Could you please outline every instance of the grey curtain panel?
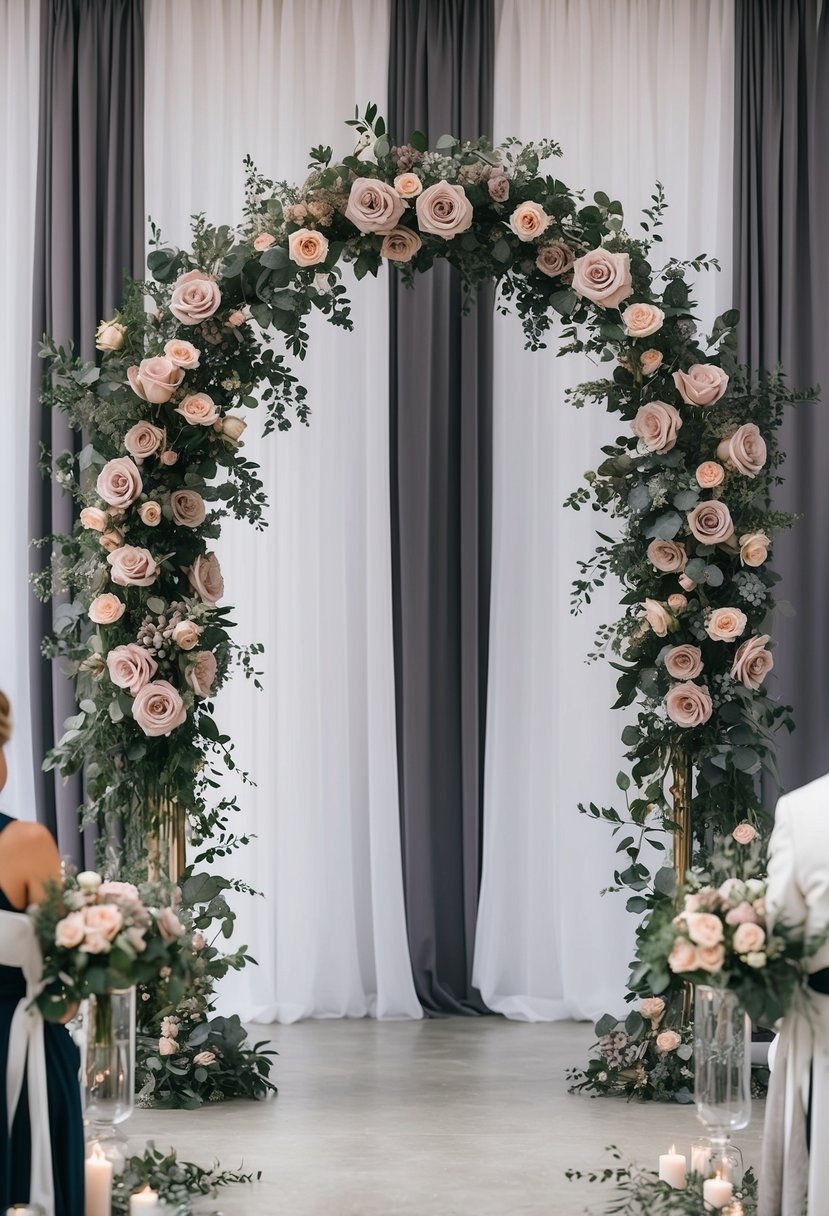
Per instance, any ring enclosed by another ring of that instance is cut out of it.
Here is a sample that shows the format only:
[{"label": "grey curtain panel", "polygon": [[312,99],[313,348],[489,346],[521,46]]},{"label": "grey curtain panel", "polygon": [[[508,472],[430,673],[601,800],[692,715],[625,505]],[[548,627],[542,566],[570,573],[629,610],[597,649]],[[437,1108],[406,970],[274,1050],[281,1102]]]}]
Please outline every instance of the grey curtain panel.
[{"label": "grey curtain panel", "polygon": [[792,603],[796,615],[775,620],[775,693],[794,706],[798,730],[781,742],[782,779],[787,789],[806,783],[829,770],[829,631],[826,626],[829,600],[829,479],[826,472],[829,449],[829,330],[829,227],[829,13],[820,0],[736,0],[736,83],[735,268],[738,305],[742,313],[742,356],[757,367],[783,362],[793,386],[823,385],[824,404],[802,404],[790,413],[782,432],[785,484],[778,493],[781,508],[803,514],[794,531],[775,542],[774,565],[781,575],[780,596]]},{"label": "grey curtain panel", "polygon": [[[441,263],[408,290],[392,281],[390,362],[392,553],[397,726],[404,879],[411,961],[419,998],[428,1014],[484,1012],[471,980],[481,861],[482,792],[488,649],[491,536],[491,387],[493,302],[491,289],[482,291],[473,312],[462,317],[460,281],[455,270]],[[470,138],[492,133],[494,53],[494,0],[396,0],[392,3],[389,90],[390,128],[401,143],[414,130],[424,131],[432,145],[443,132]]]},{"label": "grey curtain panel", "polygon": [[[36,342],[45,331],[61,342],[72,340],[85,359],[95,357],[94,336],[98,320],[113,313],[121,298],[124,272],[141,275],[144,258],[143,178],[143,0],[41,0],[40,122],[34,280],[33,331]],[[62,731],[63,720],[75,711],[71,687],[56,663],[47,663],[34,649],[31,664],[34,766],[38,773],[42,758]],[[51,774],[44,774],[38,786],[38,818],[54,832],[61,852],[89,865],[94,859],[94,833],[81,834],[77,813],[82,793],[79,778],[64,785]],[[38,403],[43,368],[34,351],[31,426],[32,467],[36,470],[42,446],[56,454],[73,449],[77,440],[61,418]],[[72,529],[73,507],[51,480],[41,480],[35,471],[31,477],[30,530],[33,537]],[[50,631],[53,608],[32,600],[33,638],[38,638]],[[32,564],[48,561],[48,553],[33,550]]]}]

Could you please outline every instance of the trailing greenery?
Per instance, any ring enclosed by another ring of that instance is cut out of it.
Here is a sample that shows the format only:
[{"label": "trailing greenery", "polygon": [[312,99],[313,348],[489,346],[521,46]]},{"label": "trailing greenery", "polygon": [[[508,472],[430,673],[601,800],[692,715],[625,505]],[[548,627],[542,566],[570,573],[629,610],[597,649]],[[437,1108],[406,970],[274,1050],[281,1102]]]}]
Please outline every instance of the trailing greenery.
[{"label": "trailing greenery", "polygon": [[[156,1191],[169,1216],[192,1216],[194,1198],[215,1197],[219,1190],[235,1184],[252,1184],[260,1179],[262,1172],[246,1173],[221,1169],[217,1163],[208,1169],[193,1163],[179,1160],[174,1149],[166,1154],[158,1150],[151,1141],[142,1154],[135,1154],[126,1160],[122,1170],[113,1176],[112,1209],[114,1216],[129,1216],[129,1201],[131,1196],[146,1187]],[[198,1211],[204,1213],[210,1211],[199,1202]]]},{"label": "trailing greenery", "polygon": [[[660,1181],[656,1173],[632,1163],[612,1166],[590,1171],[568,1170],[566,1176],[570,1182],[587,1182],[612,1188],[614,1194],[608,1197],[603,1210],[608,1216],[704,1216],[707,1211],[703,1199],[703,1178],[693,1174],[688,1175],[686,1190],[674,1190],[668,1183]],[[734,1196],[736,1203],[722,1209],[723,1216],[755,1216],[757,1209],[757,1180],[753,1170],[748,1169]],[[618,1148],[610,1145],[607,1150],[614,1162],[622,1162],[623,1158]]]}]

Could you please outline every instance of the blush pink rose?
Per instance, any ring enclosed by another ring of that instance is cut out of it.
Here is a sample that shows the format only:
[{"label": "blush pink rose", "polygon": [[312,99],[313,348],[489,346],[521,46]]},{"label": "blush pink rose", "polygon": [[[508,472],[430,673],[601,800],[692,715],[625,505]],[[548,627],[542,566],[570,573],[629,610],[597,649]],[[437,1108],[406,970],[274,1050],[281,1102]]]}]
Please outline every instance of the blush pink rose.
[{"label": "blush pink rose", "polygon": [[111,950],[111,942],[103,932],[86,929],[84,940],[79,948],[81,953],[96,955],[100,954],[107,953]]},{"label": "blush pink rose", "polygon": [[160,1056],[165,1057],[172,1056],[178,1053],[179,1047],[175,1039],[165,1037],[159,1038],[157,1049]]},{"label": "blush pink rose", "polygon": [[556,240],[541,246],[538,252],[535,263],[538,270],[549,277],[558,277],[572,270],[575,260],[574,254],[570,248],[564,241]]},{"label": "blush pink rose", "polygon": [[510,189],[510,183],[508,178],[502,172],[496,172],[491,174],[487,181],[488,192],[492,201],[499,204],[506,202],[509,197]]},{"label": "blush pink rose", "polygon": [[202,1051],[195,1055],[193,1059],[194,1065],[205,1067],[209,1067],[216,1062],[216,1054],[210,1051]]},{"label": "blush pink rose", "polygon": [[420,230],[449,240],[470,228],[473,218],[473,207],[466,195],[462,186],[443,180],[426,189],[417,199],[416,204],[417,219]]},{"label": "blush pink rose", "polygon": [[161,464],[170,467],[176,464],[178,460],[178,453],[168,449],[162,452],[159,458]]},{"label": "blush pink rose", "polygon": [[345,215],[361,233],[386,233],[396,227],[406,208],[406,204],[396,191],[385,182],[379,179],[366,177],[355,179],[351,186]]},{"label": "blush pink rose", "polygon": [[683,590],[687,592],[693,591],[697,586],[696,582],[685,573],[684,573],[679,576],[678,581]]},{"label": "blush pink rose", "polygon": [[654,401],[641,406],[631,424],[632,431],[639,438],[651,452],[663,454],[671,450],[676,444],[678,432],[682,425],[682,420],[678,410],[671,404],[659,401]]},{"label": "blush pink rose", "polygon": [[688,729],[703,725],[710,719],[713,709],[711,697],[707,688],[692,682],[685,682],[674,685],[665,696],[665,706],[669,717],[676,725]]},{"label": "blush pink rose", "polygon": [[109,554],[107,561],[111,568],[111,579],[118,586],[151,586],[155,581],[160,568],[148,550],[144,548],[129,546],[124,546]]},{"label": "blush pink rose", "polygon": [[124,538],[122,532],[117,529],[111,529],[104,533],[100,538],[99,542],[101,546],[107,553],[111,553],[122,546]]},{"label": "blush pink rose", "polygon": [[721,484],[724,479],[725,473],[722,465],[715,461],[706,461],[699,465],[696,471],[696,479],[701,488],[706,489],[712,489]]},{"label": "blush pink rose", "polygon": [[118,508],[127,508],[143,493],[143,483],[140,472],[132,459],[128,457],[121,457],[108,461],[102,468],[96,483],[97,492],[108,505]]},{"label": "blush pink rose", "polygon": [[140,903],[138,888],[132,883],[113,880],[105,880],[98,889],[97,896],[99,900],[113,899],[132,904]]},{"label": "blush pink rose", "polygon": [[742,475],[752,478],[756,477],[767,463],[767,444],[755,423],[746,423],[738,428],[734,433],[722,440],[717,449],[717,455],[719,459],[731,464]]},{"label": "blush pink rose", "polygon": [[543,233],[552,221],[552,217],[548,215],[540,204],[532,201],[525,201],[518,205],[509,218],[509,225],[513,233],[523,242],[529,242],[538,239]]},{"label": "blush pink rose", "polygon": [[698,947],[698,968],[711,974],[716,974],[721,970],[725,960],[725,948],[723,944],[720,944],[708,947]]},{"label": "blush pink rose", "polygon": [[187,572],[190,584],[193,589],[204,602],[212,605],[217,603],[224,593],[224,583],[219,562],[214,553],[210,552],[197,557],[192,567]]},{"label": "blush pink rose", "polygon": [[648,559],[655,568],[663,573],[681,572],[687,564],[687,554],[682,544],[672,541],[656,539],[648,544],[647,555]]},{"label": "blush pink rose", "polygon": [[747,623],[747,616],[739,609],[728,607],[715,608],[706,621],[706,631],[711,640],[728,642],[733,641],[744,633]]},{"label": "blush pink rose", "polygon": [[691,972],[698,968],[698,950],[692,943],[685,938],[679,936],[675,941],[668,960],[669,969],[676,974]]},{"label": "blush pink rose", "polygon": [[165,438],[164,430],[148,422],[139,422],[129,429],[124,437],[124,445],[128,453],[138,461],[155,454],[161,446]]},{"label": "blush pink rose", "polygon": [[384,236],[380,251],[382,256],[389,260],[404,263],[409,262],[422,247],[422,241],[419,235],[411,229],[399,225]]},{"label": "blush pink rose", "polygon": [[682,612],[688,605],[688,600],[686,596],[680,593],[674,593],[668,596],[667,604],[670,610],[675,614]]},{"label": "blush pink rose", "polygon": [[692,680],[699,676],[703,670],[702,655],[699,647],[689,644],[683,644],[672,648],[666,652],[664,660],[667,672],[672,678],[683,681]]},{"label": "blush pink rose", "polygon": [[686,372],[678,371],[672,375],[677,389],[686,404],[705,406],[715,403],[722,397],[727,388],[729,377],[724,371],[712,364],[694,364]]},{"label": "blush pink rose", "polygon": [[639,1003],[639,1011],[643,1017],[654,1023],[658,1022],[664,1014],[665,1008],[665,1002],[663,998],[659,997],[643,998]]},{"label": "blush pink rose", "polygon": [[666,1030],[657,1035],[656,1042],[657,1049],[665,1053],[669,1053],[677,1049],[681,1044],[681,1037],[676,1031],[670,1030]]},{"label": "blush pink rose", "polygon": [[[735,841],[742,845],[747,845],[753,842],[756,838],[758,833],[755,827],[749,823],[745,822],[738,825],[732,832],[732,836]],[[763,638],[751,639],[764,643],[769,640],[766,634]],[[745,647],[748,643],[743,644]]]},{"label": "blush pink rose", "polygon": [[726,543],[734,536],[734,527],[729,508],[720,500],[712,500],[699,503],[687,516],[688,525],[693,536],[702,544],[711,545]]},{"label": "blush pink rose", "polygon": [[142,504],[138,512],[141,520],[146,526],[153,527],[157,526],[161,522],[162,514],[161,508],[159,504],[152,499]]},{"label": "blush pink rose", "polygon": [[104,593],[94,598],[90,605],[88,614],[93,623],[103,625],[113,624],[123,616],[126,606],[124,602],[116,595],[112,593]]},{"label": "blush pink rose", "polygon": [[169,401],[183,381],[184,371],[165,356],[158,356],[142,360],[138,367],[133,366],[127,369],[128,381],[133,390],[141,399],[153,404],[163,404]]},{"label": "blush pink rose", "polygon": [[667,608],[658,601],[648,598],[644,602],[645,620],[655,634],[660,637],[666,636],[669,631],[675,628],[676,623],[672,614]]},{"label": "blush pink rose", "polygon": [[178,368],[189,370],[198,368],[200,360],[200,351],[191,342],[180,339],[174,339],[167,342],[164,348],[166,357]]},{"label": "blush pink rose", "polygon": [[711,913],[705,912],[697,912],[686,917],[689,938],[696,944],[703,947],[715,946],[723,940],[723,925],[719,917]]},{"label": "blush pink rose", "polygon": [[765,945],[766,937],[764,929],[756,923],[747,922],[738,925],[734,934],[733,945],[735,952],[739,954],[746,954],[760,950]]},{"label": "blush pink rose", "polygon": [[175,912],[170,906],[163,909],[158,918],[158,925],[160,933],[164,941],[168,943],[180,938],[184,935],[185,929]]},{"label": "blush pink rose", "polygon": [[212,426],[220,416],[217,408],[212,398],[207,393],[199,392],[185,397],[175,411],[190,425]]},{"label": "blush pink rose", "polygon": [[757,923],[758,918],[752,905],[748,901],[744,901],[729,910],[726,915],[726,923],[732,926],[748,923]]},{"label": "blush pink rose", "polygon": [[416,197],[422,192],[423,188],[421,179],[414,172],[406,172],[396,177],[394,184],[395,189],[401,197],[407,199]]},{"label": "blush pink rose", "polygon": [[662,364],[663,360],[663,356],[661,352],[655,349],[651,349],[642,353],[639,360],[641,371],[647,377],[653,376]]},{"label": "blush pink rose", "polygon": [[764,532],[756,532],[742,535],[739,539],[739,547],[741,564],[755,568],[764,564],[768,557],[768,552],[771,540]]},{"label": "blush pink rose", "polygon": [[213,316],[221,304],[221,292],[214,278],[199,270],[193,270],[179,277],[173,290],[170,306],[170,311],[182,324],[190,326],[198,325]]},{"label": "blush pink rose", "polygon": [[579,295],[605,308],[617,308],[633,291],[630,268],[630,259],[628,253],[615,253],[599,248],[576,260],[574,266],[573,290]]},{"label": "blush pink rose", "polygon": [[658,331],[664,323],[664,312],[654,305],[646,303],[636,303],[628,306],[622,314],[622,321],[624,325],[626,336],[635,339],[641,339],[650,336]]},{"label": "blush pink rose", "polygon": [[167,681],[162,680],[146,684],[138,693],[133,702],[133,717],[139,727],[148,737],[156,737],[169,734],[183,724],[186,720],[186,711],[181,697],[175,688]]},{"label": "blush pink rose", "polygon": [[179,648],[186,651],[190,651],[197,645],[201,632],[201,628],[192,621],[188,620],[178,621],[174,628],[172,636],[175,643]]},{"label": "blush pink rose", "polygon": [[93,933],[100,933],[110,942],[114,940],[123,925],[123,913],[117,905],[111,903],[92,904],[84,908],[83,915],[87,931]]},{"label": "blush pink rose", "polygon": [[118,350],[123,346],[126,333],[126,326],[114,320],[102,320],[96,331],[96,348],[101,351],[110,352]]},{"label": "blush pink rose", "polygon": [[310,267],[324,262],[328,256],[329,246],[328,238],[323,234],[315,230],[306,228],[300,228],[289,235],[288,242],[289,257],[300,267]]},{"label": "blush pink rose", "polygon": [[216,676],[217,665],[215,655],[210,651],[203,650],[196,652],[193,656],[193,665],[188,667],[185,677],[187,683],[196,695],[203,698],[210,695]]},{"label": "blush pink rose", "polygon": [[84,916],[82,912],[77,911],[70,913],[55,925],[55,944],[60,948],[73,949],[79,946],[83,940],[86,932]]},{"label": "blush pink rose", "polygon": [[195,491],[184,488],[171,492],[170,503],[176,525],[192,528],[196,528],[204,521],[206,514],[205,500]]},{"label": "blush pink rose", "polygon": [[770,635],[761,635],[748,638],[737,648],[730,674],[733,679],[740,681],[745,687],[757,691],[774,666],[773,654],[765,648],[770,640]]},{"label": "blush pink rose", "polygon": [[108,523],[108,515],[102,510],[95,507],[86,507],[81,510],[80,515],[80,522],[85,529],[92,530],[101,533],[105,531]]},{"label": "blush pink rose", "polygon": [[266,233],[260,233],[255,237],[253,244],[254,249],[258,252],[263,252],[268,249],[276,243],[276,239],[272,234]]},{"label": "blush pink rose", "polygon": [[106,663],[112,683],[121,688],[126,689],[134,696],[151,680],[158,667],[156,660],[142,647],[135,643],[129,643],[112,649],[107,656]]}]

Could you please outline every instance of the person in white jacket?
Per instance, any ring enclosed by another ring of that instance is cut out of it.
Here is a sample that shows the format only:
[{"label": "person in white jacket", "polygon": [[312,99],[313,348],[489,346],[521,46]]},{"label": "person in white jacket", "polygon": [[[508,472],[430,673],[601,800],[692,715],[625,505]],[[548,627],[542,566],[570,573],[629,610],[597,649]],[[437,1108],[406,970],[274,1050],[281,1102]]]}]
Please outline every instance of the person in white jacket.
[{"label": "person in white jacket", "polygon": [[[782,1020],[766,1109],[758,1216],[801,1216],[806,1209],[811,1216],[821,1216],[829,1210],[829,1047],[829,940],[808,961],[809,991]],[[829,775],[779,799],[769,848],[767,917],[770,928],[776,923],[802,927],[807,940],[819,938],[829,924]]]}]

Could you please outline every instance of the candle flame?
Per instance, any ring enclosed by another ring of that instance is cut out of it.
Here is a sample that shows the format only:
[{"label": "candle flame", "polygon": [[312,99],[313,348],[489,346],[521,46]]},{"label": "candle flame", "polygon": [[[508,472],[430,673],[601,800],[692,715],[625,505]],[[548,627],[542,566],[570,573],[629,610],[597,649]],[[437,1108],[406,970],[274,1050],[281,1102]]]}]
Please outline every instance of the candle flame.
[{"label": "candle flame", "polygon": [[107,1160],[99,1142],[95,1142],[92,1147],[91,1157],[96,1160]]},{"label": "candle flame", "polygon": [[676,1154],[676,1148],[675,1144],[672,1144],[670,1151],[671,1156]]}]

